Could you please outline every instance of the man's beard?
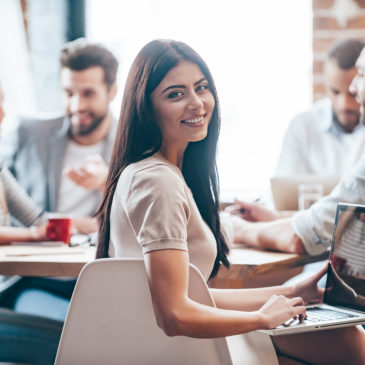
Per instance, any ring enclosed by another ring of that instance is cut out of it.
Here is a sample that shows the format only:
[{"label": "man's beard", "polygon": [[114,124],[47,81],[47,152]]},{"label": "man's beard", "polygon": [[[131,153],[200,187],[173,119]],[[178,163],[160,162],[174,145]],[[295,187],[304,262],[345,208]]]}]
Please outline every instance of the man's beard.
[{"label": "man's beard", "polygon": [[[333,109],[333,120],[337,126],[345,132],[347,133],[351,133],[358,125],[360,121],[360,113],[356,112],[352,110],[343,110],[339,112],[339,115],[336,113]],[[349,119],[349,114],[355,118],[353,119]],[[342,117],[340,122],[339,116]],[[346,115],[347,113],[347,117],[346,119]]]},{"label": "man's beard", "polygon": [[102,122],[106,117],[106,115],[102,115],[104,116],[95,116],[92,121],[89,125],[73,124],[71,122],[71,131],[72,135],[77,136],[86,136],[90,134],[97,129]]}]

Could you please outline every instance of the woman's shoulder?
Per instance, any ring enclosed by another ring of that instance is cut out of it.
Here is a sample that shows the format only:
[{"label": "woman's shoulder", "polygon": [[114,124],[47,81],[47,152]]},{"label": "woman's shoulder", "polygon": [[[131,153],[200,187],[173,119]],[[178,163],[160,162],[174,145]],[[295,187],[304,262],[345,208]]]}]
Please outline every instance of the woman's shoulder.
[{"label": "woman's shoulder", "polygon": [[182,173],[178,168],[157,154],[155,154],[147,158],[137,162],[129,165],[125,170],[126,174],[142,179],[155,180],[166,180],[164,179],[179,181],[183,181]]},{"label": "woman's shoulder", "polygon": [[127,166],[124,170],[120,177],[118,185],[123,186],[125,191],[126,185],[130,188],[126,190],[137,189],[151,190],[155,189],[162,190],[166,192],[172,189],[185,189],[185,183],[181,171],[176,167],[156,154],[147,158]]}]

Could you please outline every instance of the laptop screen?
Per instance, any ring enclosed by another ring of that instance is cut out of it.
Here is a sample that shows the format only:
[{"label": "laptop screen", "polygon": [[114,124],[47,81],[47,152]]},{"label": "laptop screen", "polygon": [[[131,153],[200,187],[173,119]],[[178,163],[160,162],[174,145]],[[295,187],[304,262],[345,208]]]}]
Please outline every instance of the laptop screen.
[{"label": "laptop screen", "polygon": [[333,234],[329,268],[327,278],[324,301],[325,303],[365,311],[365,206],[340,203],[338,205]]}]

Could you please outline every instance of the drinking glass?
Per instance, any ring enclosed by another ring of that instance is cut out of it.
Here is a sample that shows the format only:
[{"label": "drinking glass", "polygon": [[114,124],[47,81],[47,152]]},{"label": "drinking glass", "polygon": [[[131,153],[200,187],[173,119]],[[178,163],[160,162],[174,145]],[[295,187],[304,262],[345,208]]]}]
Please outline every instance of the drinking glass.
[{"label": "drinking glass", "polygon": [[300,184],[298,187],[298,204],[299,210],[307,209],[313,204],[323,197],[323,185],[321,184]]}]

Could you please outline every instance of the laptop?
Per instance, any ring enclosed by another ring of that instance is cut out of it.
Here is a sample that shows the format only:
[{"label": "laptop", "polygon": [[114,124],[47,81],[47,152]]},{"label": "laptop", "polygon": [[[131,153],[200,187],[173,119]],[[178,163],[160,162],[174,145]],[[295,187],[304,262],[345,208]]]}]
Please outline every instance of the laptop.
[{"label": "laptop", "polygon": [[261,330],[259,331],[272,335],[282,335],[291,334],[349,326],[360,324],[365,324],[365,205],[338,203],[329,258],[329,265],[326,277],[326,281],[324,299],[322,304],[311,305],[306,308],[307,317],[302,324],[297,320],[291,320],[282,325],[270,330]]},{"label": "laptop", "polygon": [[323,194],[328,195],[337,184],[340,178],[339,176],[331,175],[324,175],[307,174],[303,175],[275,177],[270,179],[272,195],[276,210],[298,210],[298,186],[301,184],[321,184],[323,187]]}]

